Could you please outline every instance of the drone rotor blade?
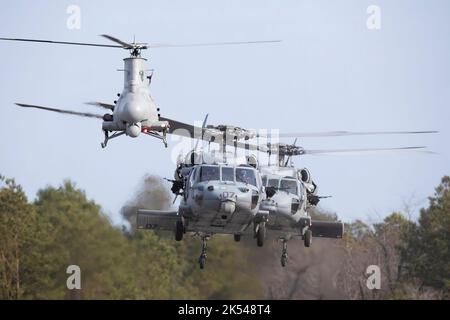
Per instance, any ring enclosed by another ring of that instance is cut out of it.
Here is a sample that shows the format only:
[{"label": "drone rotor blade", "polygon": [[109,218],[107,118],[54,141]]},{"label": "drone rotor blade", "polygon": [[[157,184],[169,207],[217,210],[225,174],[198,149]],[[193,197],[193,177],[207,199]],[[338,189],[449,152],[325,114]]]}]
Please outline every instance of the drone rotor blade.
[{"label": "drone rotor blade", "polygon": [[93,102],[86,102],[85,104],[99,107],[113,111],[115,107],[115,105],[101,102],[97,102],[95,101]]},{"label": "drone rotor blade", "polygon": [[87,46],[102,47],[117,48],[132,49],[138,47],[141,49],[154,48],[182,47],[200,47],[213,46],[234,45],[251,44],[255,44],[272,43],[281,42],[281,40],[267,40],[255,41],[221,42],[202,43],[180,44],[164,44],[166,43],[149,45],[140,43],[138,44],[131,44],[123,41],[115,37],[106,34],[102,34],[101,36],[113,42],[117,43],[117,45],[107,44],[89,43],[79,42],[57,41],[42,39],[16,38],[7,38],[1,37],[0,40],[11,41],[33,42],[38,43],[61,44],[70,45]]},{"label": "drone rotor blade", "polygon": [[382,152],[391,152],[411,150],[416,150],[416,151],[420,150],[426,152],[428,152],[421,149],[423,149],[427,148],[424,146],[409,146],[407,147],[382,148],[367,148],[345,149],[338,149],[310,150],[304,150],[303,154],[315,155],[326,154],[353,153],[351,152],[358,153],[367,153],[371,152],[375,153]]},{"label": "drone rotor blade", "polygon": [[17,38],[0,38],[0,40],[12,41],[33,42],[41,43],[58,44],[72,45],[85,46],[103,47],[116,48],[122,48],[122,46],[116,45],[99,44],[93,43],[76,42],[56,41],[39,39],[35,39]]},{"label": "drone rotor blade", "polygon": [[326,132],[306,133],[308,132],[300,133],[279,133],[279,137],[325,137],[346,136],[370,135],[392,135],[415,134],[423,134],[438,133],[438,131],[385,131],[361,132],[339,131],[332,131],[330,132]]},{"label": "drone rotor blade", "polygon": [[20,103],[16,103],[17,106],[27,108],[34,108],[49,111],[56,112],[64,114],[76,115],[77,116],[92,118],[103,119],[103,116],[101,115],[89,113],[79,112],[74,111],[48,107],[36,105],[24,104]]},{"label": "drone rotor blade", "polygon": [[260,41],[249,41],[227,42],[220,42],[202,43],[180,44],[163,44],[165,43],[157,44],[152,44],[148,45],[148,48],[159,48],[180,47],[198,47],[215,46],[232,45],[253,44],[274,43],[281,42],[281,40],[262,40]]},{"label": "drone rotor blade", "polygon": [[125,42],[117,38],[110,36],[111,35],[102,34],[101,36],[109,40],[119,44],[122,47],[126,49],[132,49],[133,47],[133,45]]}]

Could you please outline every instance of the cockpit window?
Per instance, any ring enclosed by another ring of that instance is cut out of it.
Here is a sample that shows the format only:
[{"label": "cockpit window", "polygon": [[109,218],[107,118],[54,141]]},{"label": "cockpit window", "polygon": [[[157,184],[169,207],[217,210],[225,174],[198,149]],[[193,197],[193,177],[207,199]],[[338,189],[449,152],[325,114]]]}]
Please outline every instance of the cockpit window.
[{"label": "cockpit window", "polygon": [[280,185],[280,189],[292,194],[298,194],[297,186],[297,182],[296,180],[286,179],[282,179]]},{"label": "cockpit window", "polygon": [[279,179],[269,179],[267,185],[267,187],[271,187],[278,188],[279,186]]},{"label": "cockpit window", "polygon": [[234,182],[234,168],[230,167],[222,167],[222,181],[229,181]]},{"label": "cockpit window", "polygon": [[241,182],[252,185],[257,186],[256,180],[255,173],[253,169],[243,168],[236,168],[236,180],[237,182]]},{"label": "cockpit window", "polygon": [[204,181],[209,181],[220,180],[220,174],[219,167],[217,166],[202,166],[200,172],[200,178],[199,178],[201,182]]}]

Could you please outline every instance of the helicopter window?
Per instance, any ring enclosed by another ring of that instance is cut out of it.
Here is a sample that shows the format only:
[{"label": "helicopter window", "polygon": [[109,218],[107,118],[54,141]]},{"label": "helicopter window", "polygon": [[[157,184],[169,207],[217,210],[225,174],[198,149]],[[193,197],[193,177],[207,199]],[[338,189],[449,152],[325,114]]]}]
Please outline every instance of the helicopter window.
[{"label": "helicopter window", "polygon": [[267,185],[267,187],[271,187],[278,188],[279,186],[279,179],[269,179]]},{"label": "helicopter window", "polygon": [[222,167],[222,181],[229,181],[234,182],[234,168],[230,167]]},{"label": "helicopter window", "polygon": [[266,186],[267,181],[267,177],[265,176],[263,177],[262,178],[262,185],[265,186]]},{"label": "helicopter window", "polygon": [[200,181],[212,181],[216,180],[219,181],[220,179],[220,174],[219,167],[217,166],[202,166],[200,172]]},{"label": "helicopter window", "polygon": [[280,185],[280,189],[284,190],[289,193],[294,194],[298,194],[297,186],[297,182],[296,180],[286,179],[282,179]]},{"label": "helicopter window", "polygon": [[190,175],[189,180],[190,187],[191,186],[195,183],[195,179],[197,171],[197,168],[195,168],[191,171]]},{"label": "helicopter window", "polygon": [[255,174],[254,170],[246,168],[236,168],[236,180],[237,182],[241,182],[252,185],[257,186]]}]

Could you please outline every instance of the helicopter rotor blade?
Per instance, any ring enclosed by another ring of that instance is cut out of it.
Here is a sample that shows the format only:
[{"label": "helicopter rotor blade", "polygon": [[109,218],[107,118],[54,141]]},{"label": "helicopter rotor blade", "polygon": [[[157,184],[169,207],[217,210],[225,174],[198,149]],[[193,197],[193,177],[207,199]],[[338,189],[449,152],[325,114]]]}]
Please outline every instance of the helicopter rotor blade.
[{"label": "helicopter rotor blade", "polygon": [[[306,155],[337,154],[341,153],[345,154],[356,153],[365,153],[390,152],[415,151],[428,153],[432,153],[434,152],[423,150],[427,147],[421,146],[413,146],[389,148],[370,148],[344,149],[306,150],[296,145],[296,141],[293,145],[288,145],[281,143],[255,144],[248,142],[235,141],[232,139],[226,139],[225,143],[230,146],[236,146],[237,148],[252,151],[257,151],[270,154],[280,153],[289,156]],[[207,139],[207,136],[195,136],[195,132],[206,132],[205,128],[200,128],[189,124],[166,118],[161,117],[160,120],[164,121],[168,121],[170,125],[168,133],[171,134],[186,136],[185,134],[181,134],[181,131],[176,131],[179,129],[184,129],[183,132],[187,131],[188,137],[198,139],[202,139],[209,142],[217,143],[221,143],[221,141]],[[434,131],[420,131],[420,133],[434,133]]]},{"label": "helicopter rotor blade", "polygon": [[279,133],[279,137],[324,137],[347,136],[368,135],[390,135],[413,134],[425,134],[438,133],[438,131],[372,131],[362,132],[340,131],[332,131],[330,132],[324,132],[306,133],[308,132],[300,133]]},{"label": "helicopter rotor blade", "polygon": [[15,103],[17,106],[27,108],[34,108],[49,111],[56,112],[64,114],[68,114],[73,115],[84,117],[91,118],[103,119],[103,116],[101,115],[90,113],[80,112],[55,108],[48,107],[36,105],[17,103]]},{"label": "helicopter rotor blade", "polygon": [[215,46],[232,45],[253,44],[274,43],[281,42],[281,40],[261,40],[259,41],[248,41],[226,42],[221,42],[201,43],[179,44],[167,44],[163,43],[159,44],[152,44],[148,45],[148,48],[159,48],[180,47],[198,47]]},{"label": "helicopter rotor blade", "polygon": [[366,148],[344,149],[335,149],[313,150],[303,150],[302,154],[309,155],[333,154],[346,153],[368,153],[393,152],[411,150],[416,151],[420,151],[424,152],[433,153],[429,151],[421,150],[427,148],[424,146],[408,146],[406,147],[383,148]]},{"label": "helicopter rotor blade", "polygon": [[76,42],[56,41],[50,40],[36,39],[16,38],[0,38],[0,40],[11,41],[33,42],[41,43],[58,44],[86,46],[102,47],[117,48],[122,48],[122,46],[116,45],[100,44],[92,43]]}]

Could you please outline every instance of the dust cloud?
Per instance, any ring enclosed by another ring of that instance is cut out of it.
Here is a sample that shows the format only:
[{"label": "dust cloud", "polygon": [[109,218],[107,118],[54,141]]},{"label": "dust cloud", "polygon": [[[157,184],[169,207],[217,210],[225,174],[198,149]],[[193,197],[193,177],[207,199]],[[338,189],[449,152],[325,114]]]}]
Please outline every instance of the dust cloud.
[{"label": "dust cloud", "polygon": [[280,263],[281,251],[282,243],[274,239],[268,239],[263,248],[254,248],[251,255],[258,266],[258,275],[262,281],[266,299],[346,299],[347,295],[340,288],[341,271],[345,257],[345,253],[339,240],[325,239],[314,238],[312,248],[304,248],[303,241],[299,238],[294,238],[288,242],[288,252],[289,258],[287,266],[283,268]]},{"label": "dust cloud", "polygon": [[133,230],[135,225],[136,209],[138,208],[160,210],[167,210],[172,207],[173,195],[169,187],[169,183],[159,176],[151,174],[146,174],[141,180],[131,199],[128,200],[121,210],[121,214],[124,219],[129,222]]}]

